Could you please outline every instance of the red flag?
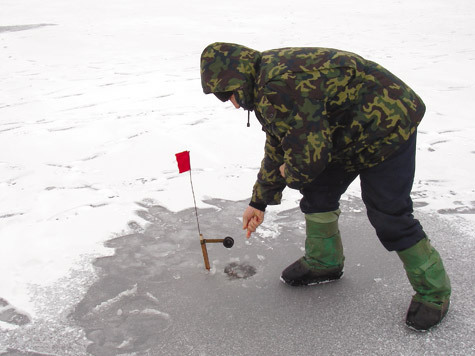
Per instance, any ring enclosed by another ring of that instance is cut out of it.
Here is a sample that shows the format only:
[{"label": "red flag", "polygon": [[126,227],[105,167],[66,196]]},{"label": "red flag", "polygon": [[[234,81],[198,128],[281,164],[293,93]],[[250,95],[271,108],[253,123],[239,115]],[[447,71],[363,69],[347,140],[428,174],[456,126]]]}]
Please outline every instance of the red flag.
[{"label": "red flag", "polygon": [[178,163],[179,173],[181,173],[191,170],[190,161],[189,151],[185,151],[180,153],[175,154]]}]

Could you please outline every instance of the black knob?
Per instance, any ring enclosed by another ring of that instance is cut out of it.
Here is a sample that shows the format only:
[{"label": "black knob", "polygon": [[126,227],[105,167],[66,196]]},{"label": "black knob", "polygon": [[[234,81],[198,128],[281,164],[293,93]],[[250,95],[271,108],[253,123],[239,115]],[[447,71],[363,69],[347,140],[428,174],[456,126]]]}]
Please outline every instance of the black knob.
[{"label": "black knob", "polygon": [[227,248],[231,248],[234,244],[234,240],[233,238],[228,236],[223,239],[223,246]]}]

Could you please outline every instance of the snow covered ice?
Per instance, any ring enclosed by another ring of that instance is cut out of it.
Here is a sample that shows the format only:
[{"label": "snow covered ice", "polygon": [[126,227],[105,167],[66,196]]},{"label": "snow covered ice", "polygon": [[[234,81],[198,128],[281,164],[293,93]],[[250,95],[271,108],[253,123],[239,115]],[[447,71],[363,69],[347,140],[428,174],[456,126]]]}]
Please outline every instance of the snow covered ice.
[{"label": "snow covered ice", "polygon": [[[214,0],[165,2],[154,1],[0,0],[0,315],[0,355],[149,355],[227,355],[244,354],[283,355],[312,352],[316,340],[302,323],[313,325],[326,339],[327,355],[350,350],[355,354],[420,354],[434,352],[465,355],[474,351],[473,260],[473,235],[475,221],[474,154],[475,122],[470,104],[475,94],[475,4],[470,0],[362,1],[319,2],[242,1],[237,4]],[[452,309],[441,327],[423,336],[405,331],[402,322],[411,292],[398,260],[383,250],[366,221],[365,211],[358,199],[358,183],[353,184],[344,199],[343,236],[348,260],[343,281],[315,290],[291,291],[278,281],[281,269],[300,255],[305,225],[296,208],[299,195],[287,189],[282,206],[270,208],[259,234],[246,242],[238,221],[249,196],[262,158],[263,134],[256,119],[246,128],[247,114],[202,93],[199,78],[199,56],[204,47],[215,40],[240,43],[259,50],[290,46],[320,46],[350,50],[384,65],[411,86],[423,99],[428,109],[419,129],[417,170],[413,193],[418,216],[443,256],[454,287]],[[200,255],[188,176],[178,174],[174,153],[189,149],[200,218],[208,238],[233,236],[237,243],[230,251],[217,244],[209,246],[211,273],[205,272]],[[232,263],[254,267],[257,273],[249,278],[230,279],[223,269]],[[357,239],[375,244],[375,256],[365,256],[354,238],[355,226],[361,227]],[[336,326],[343,338],[320,329],[322,321]]]}]

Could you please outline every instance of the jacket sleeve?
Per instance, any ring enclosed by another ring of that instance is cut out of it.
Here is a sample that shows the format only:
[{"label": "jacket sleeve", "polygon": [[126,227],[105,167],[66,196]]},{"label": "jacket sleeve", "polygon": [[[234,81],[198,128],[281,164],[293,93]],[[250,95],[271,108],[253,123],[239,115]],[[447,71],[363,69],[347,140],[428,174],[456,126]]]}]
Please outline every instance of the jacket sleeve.
[{"label": "jacket sleeve", "polygon": [[286,183],[280,173],[279,167],[284,163],[284,155],[280,141],[280,140],[266,132],[265,155],[261,163],[261,167],[255,184],[253,188],[253,193],[250,205],[263,211],[267,205],[275,205],[280,204],[282,196],[282,192],[286,186]]},{"label": "jacket sleeve", "polygon": [[331,160],[331,152],[332,148],[331,133],[327,117],[326,104],[325,100],[314,100],[306,98],[300,106],[298,106],[293,118],[291,126],[286,132],[282,140],[282,148],[284,153],[285,171],[285,180],[288,187],[295,189],[300,189],[315,179],[325,168]]}]

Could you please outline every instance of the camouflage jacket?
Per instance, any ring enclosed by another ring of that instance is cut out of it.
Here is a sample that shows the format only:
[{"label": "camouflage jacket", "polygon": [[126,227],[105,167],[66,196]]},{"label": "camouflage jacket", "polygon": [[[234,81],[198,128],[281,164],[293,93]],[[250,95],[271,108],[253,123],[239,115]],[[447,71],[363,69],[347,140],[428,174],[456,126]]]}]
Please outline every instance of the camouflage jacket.
[{"label": "camouflage jacket", "polygon": [[[283,189],[288,186],[297,190],[309,184],[329,165],[341,165],[348,171],[356,171],[376,165],[390,156],[414,133],[425,112],[424,104],[417,94],[397,77],[376,63],[349,52],[326,48],[285,48],[259,52],[241,45],[225,43],[213,43],[204,50],[201,57],[201,73],[202,85],[204,93],[228,92],[232,91],[241,107],[254,111],[266,134],[265,155],[253,189],[252,204],[264,207],[269,204],[279,204]],[[285,179],[280,175],[279,168],[285,162]]]}]

